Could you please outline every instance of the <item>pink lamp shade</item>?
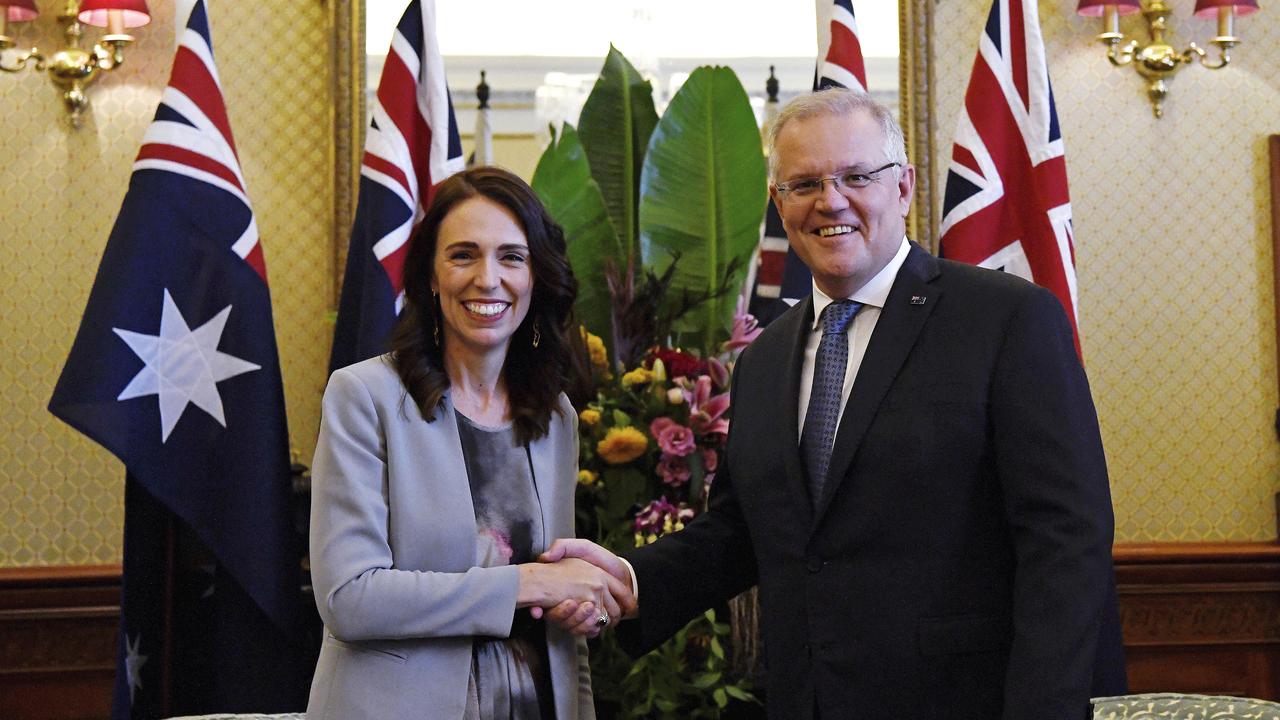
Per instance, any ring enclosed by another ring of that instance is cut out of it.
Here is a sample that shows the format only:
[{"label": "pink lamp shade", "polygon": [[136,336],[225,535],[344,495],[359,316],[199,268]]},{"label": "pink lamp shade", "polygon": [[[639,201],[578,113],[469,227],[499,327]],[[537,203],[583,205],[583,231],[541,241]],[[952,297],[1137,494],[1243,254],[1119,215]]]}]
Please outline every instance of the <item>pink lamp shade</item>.
[{"label": "pink lamp shade", "polygon": [[1139,0],[1080,0],[1077,11],[1078,15],[1090,17],[1101,17],[1104,13],[1107,6],[1116,6],[1120,15],[1128,15],[1141,11],[1141,6]]},{"label": "pink lamp shade", "polygon": [[1197,0],[1194,15],[1198,17],[1212,17],[1217,14],[1218,8],[1229,7],[1234,7],[1237,15],[1244,16],[1255,12],[1259,9],[1257,0]]},{"label": "pink lamp shade", "polygon": [[108,11],[120,11],[123,18],[123,27],[128,28],[138,27],[148,24],[150,20],[150,16],[145,0],[84,0],[80,3],[79,22],[100,27],[109,27]]},{"label": "pink lamp shade", "polygon": [[6,10],[7,20],[10,22],[24,22],[32,20],[38,16],[39,12],[35,4],[34,0],[0,0],[0,6]]}]

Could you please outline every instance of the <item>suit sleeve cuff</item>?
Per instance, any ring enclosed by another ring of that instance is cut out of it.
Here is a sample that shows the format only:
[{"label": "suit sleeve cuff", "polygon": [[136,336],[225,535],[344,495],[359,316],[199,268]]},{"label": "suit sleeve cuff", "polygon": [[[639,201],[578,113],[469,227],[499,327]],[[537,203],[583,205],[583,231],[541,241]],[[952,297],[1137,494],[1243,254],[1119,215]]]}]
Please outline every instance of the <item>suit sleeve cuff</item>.
[{"label": "suit sleeve cuff", "polygon": [[637,576],[634,568],[630,562],[625,558],[619,556],[618,558],[626,567],[630,575],[632,594],[637,606],[636,614],[639,615],[639,600],[640,596]]}]

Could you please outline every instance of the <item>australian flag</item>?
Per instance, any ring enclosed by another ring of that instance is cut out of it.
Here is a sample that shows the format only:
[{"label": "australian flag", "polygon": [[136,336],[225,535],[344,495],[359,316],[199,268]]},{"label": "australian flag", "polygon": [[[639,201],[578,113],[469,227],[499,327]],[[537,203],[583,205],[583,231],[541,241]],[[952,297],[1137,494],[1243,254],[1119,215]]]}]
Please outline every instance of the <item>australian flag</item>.
[{"label": "australian flag", "polygon": [[[750,312],[765,325],[811,291],[811,273],[790,247],[777,208],[770,202],[767,207],[764,232],[759,250]],[[866,71],[859,38],[852,0],[816,0],[818,27],[819,59],[815,72],[814,90],[837,87],[867,92]]]},{"label": "australian flag", "polygon": [[1077,320],[1077,284],[1074,266],[1074,243],[1064,147],[1049,77],[1036,0],[994,0],[979,44],[956,134],[945,185],[940,244],[942,256],[1013,273],[1051,290],[1063,305],[1075,331],[1076,350],[1081,351]]},{"label": "australian flag", "polygon": [[434,0],[412,0],[397,25],[372,107],[362,164],[357,210],[350,242],[330,362],[330,371],[386,352],[389,334],[403,305],[403,265],[410,237],[429,205],[436,185],[465,166],[455,115],[446,82],[444,64],[436,42]]},{"label": "australian flag", "polygon": [[50,402],[50,411],[115,454],[126,466],[124,568],[117,676],[112,718],[119,719],[235,711],[297,710],[305,702],[306,660],[298,660],[300,546],[291,527],[288,436],[265,262],[215,67],[205,0],[178,0],[177,46],[170,80],[138,154],[123,204],[106,246],[77,335]]}]

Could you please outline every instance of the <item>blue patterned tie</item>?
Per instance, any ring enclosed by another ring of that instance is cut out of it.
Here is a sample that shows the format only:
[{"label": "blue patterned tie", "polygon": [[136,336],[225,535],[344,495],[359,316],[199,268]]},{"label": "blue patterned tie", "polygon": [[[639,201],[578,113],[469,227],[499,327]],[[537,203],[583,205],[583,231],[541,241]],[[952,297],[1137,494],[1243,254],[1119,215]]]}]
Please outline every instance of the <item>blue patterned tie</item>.
[{"label": "blue patterned tie", "polygon": [[816,354],[812,386],[800,446],[807,472],[812,502],[817,505],[822,494],[826,479],[839,417],[843,385],[848,359],[848,344],[846,331],[862,304],[847,300],[831,302],[824,310],[821,319],[823,332]]}]

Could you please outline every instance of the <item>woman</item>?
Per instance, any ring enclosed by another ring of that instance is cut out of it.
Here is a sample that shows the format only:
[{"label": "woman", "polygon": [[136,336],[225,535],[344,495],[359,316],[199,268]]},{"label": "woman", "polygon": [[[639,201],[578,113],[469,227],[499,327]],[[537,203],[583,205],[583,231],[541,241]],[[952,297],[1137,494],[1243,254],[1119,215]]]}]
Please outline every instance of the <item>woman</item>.
[{"label": "woman", "polygon": [[629,601],[624,586],[585,561],[538,564],[535,557],[557,537],[572,537],[577,449],[576,416],[562,391],[570,377],[570,311],[577,287],[566,258],[563,235],[525,182],[501,169],[478,167],[442,182],[404,260],[405,306],[387,354],[334,372],[324,396],[321,429],[313,468],[311,558],[315,596],[326,630],[307,709],[308,720],[376,718],[576,719],[593,717],[585,641],[532,617],[565,600],[583,602],[577,633],[592,634],[623,612],[613,596]]}]

